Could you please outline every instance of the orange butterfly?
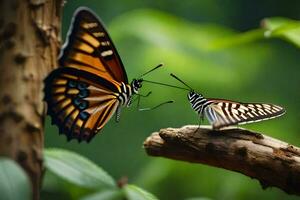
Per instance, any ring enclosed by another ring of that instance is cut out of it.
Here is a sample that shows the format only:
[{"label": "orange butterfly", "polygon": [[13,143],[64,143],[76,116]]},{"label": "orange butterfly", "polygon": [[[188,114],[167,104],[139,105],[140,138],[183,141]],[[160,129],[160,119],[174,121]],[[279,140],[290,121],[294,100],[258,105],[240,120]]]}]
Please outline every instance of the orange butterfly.
[{"label": "orange butterfly", "polygon": [[[132,101],[132,95],[137,94],[142,85],[143,79],[134,79],[129,85],[126,73],[120,58],[107,32],[97,16],[93,12],[86,8],[80,8],[74,13],[73,21],[68,34],[66,43],[63,47],[59,60],[60,68],[53,70],[45,80],[45,100],[48,105],[48,113],[52,119],[52,124],[56,124],[59,128],[59,132],[66,134],[68,141],[74,138],[79,141],[84,140],[89,142],[98,131],[102,129],[116,111],[116,119],[119,119],[121,106],[129,106]],[[158,65],[155,69],[162,65]]]}]

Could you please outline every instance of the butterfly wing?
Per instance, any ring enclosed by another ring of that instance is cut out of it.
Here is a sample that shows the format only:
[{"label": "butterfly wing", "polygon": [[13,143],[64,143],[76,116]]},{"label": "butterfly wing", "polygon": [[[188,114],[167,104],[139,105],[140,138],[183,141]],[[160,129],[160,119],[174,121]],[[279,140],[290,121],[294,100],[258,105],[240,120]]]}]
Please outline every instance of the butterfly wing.
[{"label": "butterfly wing", "polygon": [[86,8],[79,8],[75,13],[73,17],[73,21],[68,33],[67,39],[62,51],[59,59],[59,63],[61,67],[69,67],[85,71],[92,73],[109,81],[114,81],[128,83],[127,76],[124,67],[120,58],[113,43],[103,25],[100,20],[93,12]]},{"label": "butterfly wing", "polygon": [[219,99],[208,99],[211,103],[206,108],[204,112],[207,117],[209,121],[213,126],[214,129],[220,129],[220,128],[232,125],[243,124],[261,121],[271,119],[283,115],[285,112],[284,108],[277,105],[272,104],[260,103],[243,103],[225,100]]},{"label": "butterfly wing", "polygon": [[45,80],[45,99],[48,104],[48,113],[52,118],[52,122],[58,126],[60,133],[66,134],[69,140],[76,137],[79,141],[83,140],[90,141],[93,136],[104,126],[114,113],[119,105],[117,98],[120,92],[120,88],[121,82],[128,83],[127,75],[120,58],[108,34],[100,20],[93,12],[86,8],[80,8],[74,13],[72,24],[69,30],[66,42],[63,46],[59,60],[60,68],[52,72]]},{"label": "butterfly wing", "polygon": [[45,100],[48,105],[48,113],[52,119],[52,123],[56,124],[59,128],[59,132],[66,134],[68,140],[75,138],[79,141],[83,140],[90,141],[93,137],[108,121],[114,113],[119,105],[117,98],[119,94],[119,86],[112,83],[94,74],[84,71],[72,68],[58,68],[52,72],[45,80]]}]

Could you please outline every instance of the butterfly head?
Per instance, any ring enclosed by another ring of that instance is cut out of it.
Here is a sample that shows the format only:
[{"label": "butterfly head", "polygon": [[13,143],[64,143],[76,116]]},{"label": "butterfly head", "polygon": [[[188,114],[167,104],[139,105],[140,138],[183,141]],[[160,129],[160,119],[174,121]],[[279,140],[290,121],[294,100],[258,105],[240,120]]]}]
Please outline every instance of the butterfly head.
[{"label": "butterfly head", "polygon": [[204,98],[202,97],[204,96],[198,93],[193,90],[192,90],[188,93],[187,97],[188,95],[188,99],[191,103],[192,102],[196,99],[200,98]]},{"label": "butterfly head", "polygon": [[188,96],[189,101],[194,100],[192,99],[196,98],[196,93],[192,90],[188,93],[187,97]]},{"label": "butterfly head", "polygon": [[132,90],[133,88],[133,93],[137,94],[139,90],[142,86],[143,79],[133,79],[133,80],[131,84]]}]

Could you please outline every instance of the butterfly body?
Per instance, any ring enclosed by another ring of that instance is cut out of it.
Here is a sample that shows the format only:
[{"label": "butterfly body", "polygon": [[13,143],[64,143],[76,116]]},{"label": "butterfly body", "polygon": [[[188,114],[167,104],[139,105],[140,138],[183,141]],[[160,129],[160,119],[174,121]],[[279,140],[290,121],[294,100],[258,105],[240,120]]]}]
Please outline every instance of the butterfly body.
[{"label": "butterfly body", "polygon": [[286,111],[281,107],[273,104],[259,103],[244,103],[227,100],[221,99],[206,98],[202,95],[191,90],[188,94],[188,99],[191,104],[193,110],[195,110],[199,115],[202,120],[205,116],[213,127],[213,129],[219,129],[228,126],[233,125],[250,123],[265,120],[271,119],[283,115]]},{"label": "butterfly body", "polygon": [[59,59],[59,63],[60,67],[51,72],[45,80],[44,98],[48,105],[48,113],[52,119],[52,123],[59,127],[59,132],[65,134],[68,140],[73,139],[89,141],[93,138],[98,131],[102,129],[115,112],[117,121],[120,117],[121,106],[129,107],[133,96],[137,94],[142,86],[143,79],[135,79],[129,84],[127,75],[121,60],[106,30],[98,17],[90,10],[86,8],[80,8],[74,13],[72,24],[70,27],[66,42],[63,47]]}]

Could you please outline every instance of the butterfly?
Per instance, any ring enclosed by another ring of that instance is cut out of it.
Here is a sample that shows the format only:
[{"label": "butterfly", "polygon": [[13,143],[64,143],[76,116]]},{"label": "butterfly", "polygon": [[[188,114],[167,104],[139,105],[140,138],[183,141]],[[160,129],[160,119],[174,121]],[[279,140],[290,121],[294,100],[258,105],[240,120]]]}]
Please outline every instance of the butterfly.
[{"label": "butterfly", "polygon": [[[138,94],[140,98],[139,90],[142,86],[143,78],[135,79],[129,84],[126,72],[116,49],[106,30],[98,17],[92,11],[87,8],[80,8],[74,13],[72,24],[69,29],[66,41],[62,49],[59,59],[59,67],[53,71],[46,77],[44,90],[45,96],[45,100],[48,106],[48,113],[52,119],[52,124],[56,124],[59,128],[59,132],[65,134],[68,140],[75,139],[89,142],[105,125],[110,119],[115,112],[116,114],[116,120],[119,121],[121,108],[123,106],[129,107],[132,102],[132,97]],[[144,75],[163,65],[160,65],[142,75]]]},{"label": "butterfly", "polygon": [[169,74],[174,78],[178,80],[188,88],[184,88],[175,86],[170,86],[190,91],[187,96],[193,110],[197,112],[201,120],[203,120],[205,116],[211,125],[216,130],[232,125],[237,125],[255,122],[266,120],[281,116],[285,113],[285,109],[280,106],[272,104],[262,103],[243,103],[229,100],[210,98],[206,98],[201,94],[196,92],[189,86],[184,82],[173,74]]}]

